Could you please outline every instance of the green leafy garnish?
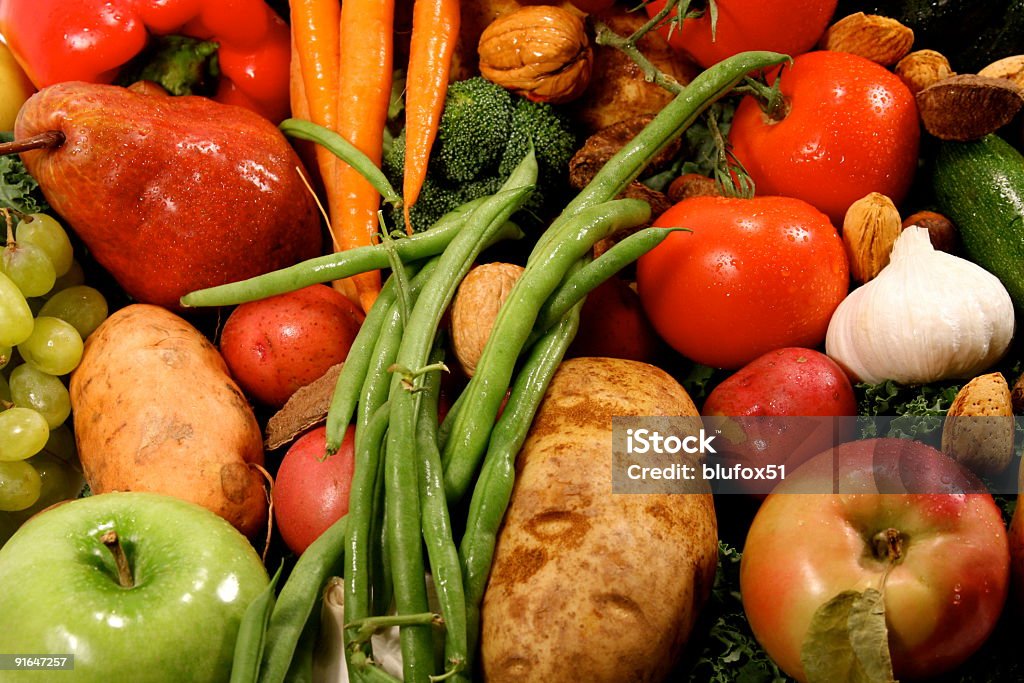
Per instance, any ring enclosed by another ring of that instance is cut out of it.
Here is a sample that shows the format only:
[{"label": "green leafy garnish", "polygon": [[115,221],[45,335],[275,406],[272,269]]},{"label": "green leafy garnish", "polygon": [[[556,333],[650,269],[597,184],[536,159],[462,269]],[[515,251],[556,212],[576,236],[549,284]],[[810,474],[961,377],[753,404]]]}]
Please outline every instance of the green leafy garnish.
[{"label": "green leafy garnish", "polygon": [[[7,208],[27,213],[47,212],[51,209],[42,194],[37,181],[31,176],[18,156],[13,154],[0,156],[0,208]],[[0,141],[8,142],[13,140],[13,135],[9,132],[0,132]]]}]

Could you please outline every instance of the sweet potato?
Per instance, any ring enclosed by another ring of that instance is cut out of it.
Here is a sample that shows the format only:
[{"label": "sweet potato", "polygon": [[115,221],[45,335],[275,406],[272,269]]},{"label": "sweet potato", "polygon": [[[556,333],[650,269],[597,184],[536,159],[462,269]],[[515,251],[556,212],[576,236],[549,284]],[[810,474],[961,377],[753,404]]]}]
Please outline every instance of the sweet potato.
[{"label": "sweet potato", "polygon": [[701,607],[710,593],[717,559],[717,525],[710,493],[669,494],[612,494],[612,416],[698,415],[687,393],[662,370],[636,361],[602,358],[579,358],[564,362],[552,381],[517,460],[517,480],[498,545],[482,608],[481,661],[488,683],[515,681],[576,682],[650,682],[665,679],[689,636]]},{"label": "sweet potato", "polygon": [[134,304],[113,313],[88,339],[81,363],[72,376],[70,386],[76,439],[85,477],[94,493],[113,491],[151,491],[175,496],[202,505],[226,519],[247,536],[254,536],[267,521],[267,502],[262,475],[252,465],[262,465],[264,454],[260,429],[250,406],[229,373],[214,345],[184,319],[158,306]]}]

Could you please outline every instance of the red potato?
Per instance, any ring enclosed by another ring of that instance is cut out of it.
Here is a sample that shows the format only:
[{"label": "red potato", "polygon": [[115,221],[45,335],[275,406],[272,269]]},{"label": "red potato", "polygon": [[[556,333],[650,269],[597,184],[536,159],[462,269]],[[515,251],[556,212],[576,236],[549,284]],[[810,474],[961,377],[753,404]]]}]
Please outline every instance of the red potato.
[{"label": "red potato", "polygon": [[338,452],[332,456],[326,457],[326,427],[319,427],[303,435],[289,448],[278,470],[273,491],[275,518],[281,536],[293,553],[300,554],[328,528],[348,512],[351,483],[354,471],[354,426],[349,426]]},{"label": "red potato", "polygon": [[[789,473],[809,458],[852,436],[857,405],[852,385],[838,364],[822,353],[807,348],[787,347],[764,354],[742,368],[718,385],[707,398],[702,411],[703,416],[723,416],[729,419],[731,429],[725,429],[727,439],[721,439],[718,456],[732,464],[760,467],[770,464],[783,465]],[[774,481],[738,480],[740,488],[751,493],[768,493]],[[815,418],[850,417],[847,421]]]},{"label": "red potato", "polygon": [[344,295],[326,285],[314,285],[296,291],[240,305],[230,315],[221,334],[220,349],[232,375],[247,394],[261,403],[274,407],[281,407],[297,389],[314,381],[331,367],[345,359],[364,318],[362,311]]}]

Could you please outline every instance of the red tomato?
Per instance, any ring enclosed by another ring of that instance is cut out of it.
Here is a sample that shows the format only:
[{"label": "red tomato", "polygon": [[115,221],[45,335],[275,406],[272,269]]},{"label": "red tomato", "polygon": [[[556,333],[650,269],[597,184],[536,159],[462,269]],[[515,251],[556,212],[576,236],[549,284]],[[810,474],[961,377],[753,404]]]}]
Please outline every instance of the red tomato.
[{"label": "red tomato", "polygon": [[[794,56],[810,50],[823,34],[836,8],[837,0],[777,0],[771,3],[760,0],[716,0],[718,14],[713,34],[710,12],[706,11],[700,16],[686,19],[680,27],[671,28],[667,23],[658,29],[668,40],[671,46],[691,56],[697,63],[706,68],[728,57],[747,50],[769,50]],[[665,0],[654,0],[644,6],[651,18],[664,8]]]},{"label": "red tomato", "polygon": [[320,427],[304,434],[287,451],[278,470],[273,490],[275,518],[281,537],[294,553],[300,554],[338,519],[347,514],[354,467],[354,426],[350,426],[346,432],[338,452],[326,458],[326,427]]},{"label": "red tomato", "polygon": [[791,67],[782,72],[781,91],[789,109],[782,120],[774,122],[766,117],[754,96],[745,97],[739,104],[728,136],[734,153],[754,181],[758,194],[791,196],[805,200],[830,216],[833,222],[840,226],[848,206],[871,192],[883,193],[898,205],[906,195],[916,170],[920,132],[915,99],[904,83],[890,71],[869,60],[848,53],[821,51],[798,56]]},{"label": "red tomato", "polygon": [[769,351],[788,346],[815,347],[823,341],[831,315],[848,291],[848,261],[842,242],[828,218],[802,200],[785,197],[742,199],[718,197],[694,197],[680,202],[656,220],[654,225],[688,227],[694,232],[676,232],[638,261],[638,289],[646,313],[660,336],[677,351],[690,359],[712,366],[735,369]]},{"label": "red tomato", "polygon": [[[896,679],[931,679],[961,664],[982,645],[994,629],[1007,598],[1010,570],[1010,548],[999,508],[973,476],[943,454],[919,442],[906,439],[877,439],[849,442],[811,459],[791,474],[763,502],[749,530],[743,551],[740,584],[744,609],[755,636],[775,662],[794,679],[806,681],[800,652],[813,616],[820,607],[843,591],[872,588],[883,592],[890,653]],[[885,494],[878,492],[907,489],[913,493]],[[842,495],[830,494],[835,485]]]}]

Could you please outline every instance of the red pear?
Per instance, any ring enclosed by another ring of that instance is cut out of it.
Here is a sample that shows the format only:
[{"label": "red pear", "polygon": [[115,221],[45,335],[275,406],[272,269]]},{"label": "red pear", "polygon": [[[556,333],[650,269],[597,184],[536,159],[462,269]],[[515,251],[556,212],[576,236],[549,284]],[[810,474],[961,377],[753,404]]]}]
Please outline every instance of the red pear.
[{"label": "red pear", "polygon": [[272,123],[248,110],[197,96],[173,97],[143,93],[112,85],[66,82],[44,88],[29,99],[21,109],[15,127],[16,142],[51,132],[49,146],[21,153],[22,159],[52,207],[85,242],[97,262],[107,269],[130,296],[141,302],[179,309],[179,298],[190,291],[251,277],[321,254],[320,224],[315,204],[300,175],[302,165],[288,141]]}]

